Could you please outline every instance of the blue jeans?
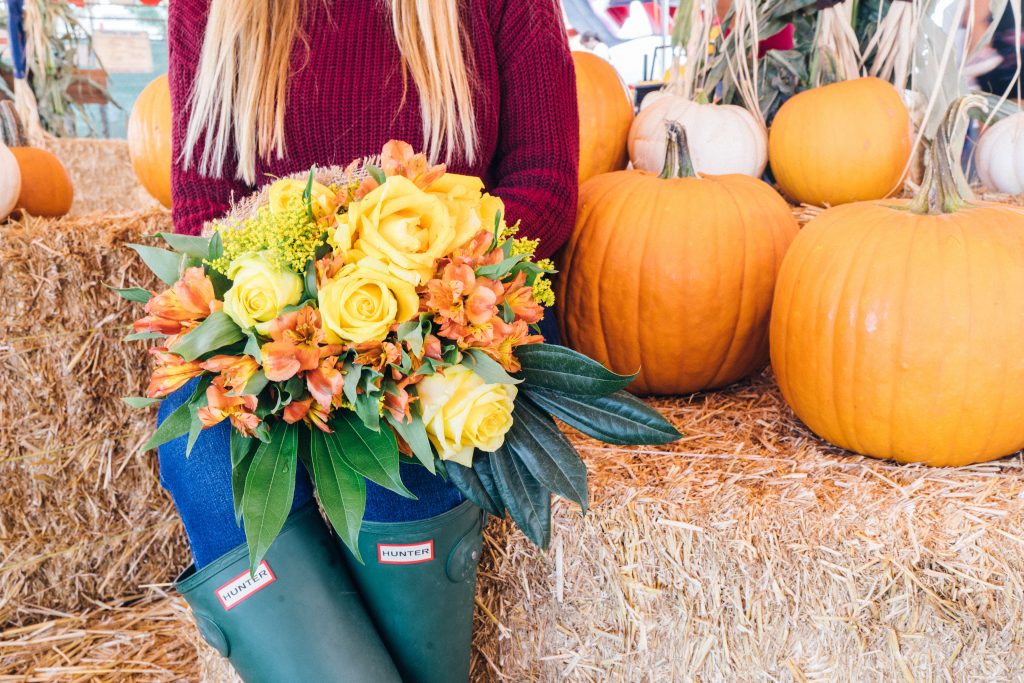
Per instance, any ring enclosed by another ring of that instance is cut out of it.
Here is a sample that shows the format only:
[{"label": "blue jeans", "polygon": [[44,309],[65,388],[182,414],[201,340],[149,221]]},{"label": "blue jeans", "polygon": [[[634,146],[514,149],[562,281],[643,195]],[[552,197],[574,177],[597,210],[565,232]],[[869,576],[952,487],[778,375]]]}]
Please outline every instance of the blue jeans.
[{"label": "blue jeans", "polygon": [[[189,541],[197,570],[245,542],[244,530],[236,524],[231,486],[230,425],[226,422],[202,431],[189,457],[185,456],[187,437],[183,436],[159,447],[160,482],[171,495],[182,519]],[[438,476],[431,475],[421,464],[402,463],[401,473],[404,483],[417,496],[417,500],[408,499],[367,481],[367,498],[365,518],[370,521],[408,521],[433,517],[457,506],[463,499],[455,487]],[[160,422],[191,396],[198,380],[193,380],[161,402],[158,417]],[[313,494],[307,471],[300,465],[298,469],[293,510],[310,501]]]}]

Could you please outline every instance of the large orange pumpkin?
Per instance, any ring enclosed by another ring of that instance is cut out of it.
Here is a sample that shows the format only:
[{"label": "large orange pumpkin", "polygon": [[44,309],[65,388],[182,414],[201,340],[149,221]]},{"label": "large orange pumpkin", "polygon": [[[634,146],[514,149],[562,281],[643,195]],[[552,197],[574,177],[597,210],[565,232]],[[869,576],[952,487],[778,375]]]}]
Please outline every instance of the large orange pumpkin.
[{"label": "large orange pumpkin", "polygon": [[812,431],[836,445],[865,455],[935,465],[962,465],[994,459],[1024,448],[1024,209],[999,204],[964,202],[957,193],[942,129],[939,149],[932,154],[937,163],[918,200],[857,203],[829,209],[810,222],[795,240],[780,271],[771,324],[771,357],[778,384],[788,404]]},{"label": "large orange pumpkin", "polygon": [[769,131],[769,162],[776,181],[785,194],[796,201],[821,206],[884,198],[900,191],[912,151],[913,136],[909,112],[892,84],[876,78],[859,78],[808,90],[789,99],[779,110]]},{"label": "large orange pumpkin", "polygon": [[626,168],[628,161],[627,140],[634,113],[628,91],[619,75],[609,62],[591,53],[574,51],[572,55],[575,66],[580,127],[579,179],[581,183],[596,175]]},{"label": "large orange pumpkin", "polygon": [[146,190],[165,207],[171,208],[171,161],[172,157],[171,134],[171,105],[168,78],[165,74],[150,83],[139,95],[133,107],[129,120],[127,134],[130,157],[135,173]]},{"label": "large orange pumpkin", "polygon": [[630,390],[640,394],[680,394],[728,385],[766,365],[769,314],[776,274],[788,246],[798,229],[787,203],[766,183],[746,175],[694,176],[679,124],[671,122],[668,161],[661,175],[633,169],[594,177],[581,188],[578,221],[563,258],[559,283],[558,314],[565,343],[620,372],[641,372]]}]

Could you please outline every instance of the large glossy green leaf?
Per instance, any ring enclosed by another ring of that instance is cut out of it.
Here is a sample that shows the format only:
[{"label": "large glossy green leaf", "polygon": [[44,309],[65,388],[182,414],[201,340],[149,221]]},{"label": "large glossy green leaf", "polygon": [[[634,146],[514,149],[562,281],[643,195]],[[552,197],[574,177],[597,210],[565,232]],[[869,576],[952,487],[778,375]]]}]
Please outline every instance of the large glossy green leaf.
[{"label": "large glossy green leaf", "polygon": [[210,249],[210,238],[174,233],[161,233],[157,234],[175,251],[200,260],[206,259],[209,255]]},{"label": "large glossy green leaf", "polygon": [[272,426],[270,443],[260,443],[254,455],[246,477],[242,501],[242,513],[245,534],[249,548],[250,570],[254,572],[286,521],[294,498],[297,464],[297,426],[278,421]]},{"label": "large glossy green leaf", "polygon": [[605,395],[623,389],[635,379],[636,375],[620,375],[609,370],[599,363],[582,354],[562,346],[546,344],[517,346],[516,355],[522,366],[522,373],[528,386],[532,385],[578,395]]},{"label": "large glossy green leaf", "polygon": [[192,420],[190,406],[205,396],[205,392],[212,379],[212,375],[206,375],[201,378],[189,400],[177,407],[158,427],[154,433],[140,450],[147,451],[158,447],[189,432]]},{"label": "large glossy green leaf", "polygon": [[474,468],[468,468],[454,462],[447,462],[446,469],[450,480],[464,497],[483,509],[496,516],[503,516],[504,508],[493,501],[480,479]]},{"label": "large glossy green leaf", "polygon": [[232,492],[236,523],[241,527],[242,515],[242,504],[245,482],[252,460],[253,448],[259,441],[253,438],[244,436],[236,429],[232,428],[230,436],[230,452],[232,467]]},{"label": "large glossy green leaf", "polygon": [[400,456],[394,434],[389,429],[371,430],[352,411],[344,410],[338,412],[329,424],[334,433],[326,435],[327,444],[332,456],[343,459],[352,469],[373,482],[403,496],[415,499],[414,495],[403,485],[400,474]]},{"label": "large glossy green leaf", "polygon": [[505,504],[501,497],[494,474],[491,467],[489,458],[490,454],[477,452],[474,457],[473,464],[473,469],[487,494],[495,505],[495,508],[499,511],[497,516],[504,516]]},{"label": "large glossy green leaf", "polygon": [[135,244],[128,244],[128,246],[137,252],[145,264],[157,277],[168,285],[172,285],[179,279],[184,257],[171,251],[157,247]]},{"label": "large glossy green leaf", "polygon": [[656,445],[674,442],[682,436],[668,420],[644,402],[625,391],[621,391],[605,396],[573,396],[537,387],[530,387],[524,393],[526,398],[583,433],[607,443],[617,445]]},{"label": "large glossy green leaf", "polygon": [[198,326],[187,334],[178,342],[174,345],[173,352],[187,361],[192,361],[207,353],[220,349],[243,339],[245,335],[230,317],[224,311],[220,310],[212,313]]},{"label": "large glossy green leaf", "polygon": [[489,455],[489,461],[502,499],[512,518],[528,538],[539,547],[546,549],[550,541],[551,517],[551,503],[549,490],[537,481],[517,456],[505,447]]},{"label": "large glossy green leaf", "polygon": [[419,462],[433,474],[435,473],[435,456],[429,440],[421,416],[414,410],[411,415],[411,422],[405,422],[395,419],[390,412],[385,413],[388,422],[408,445]]},{"label": "large glossy green leaf", "polygon": [[518,384],[524,380],[514,378],[506,372],[504,368],[496,361],[478,349],[469,349],[464,352],[463,364],[485,380],[489,384]]},{"label": "large glossy green leaf", "polygon": [[588,503],[587,469],[577,452],[547,414],[543,413],[528,402],[519,401],[514,412],[514,425],[506,436],[505,445],[527,468],[536,480],[552,492],[577,503],[585,513]]},{"label": "large glossy green leaf", "polygon": [[364,515],[366,498],[366,487],[365,478],[353,470],[343,459],[333,457],[327,443],[326,435],[318,429],[312,429],[310,435],[310,458],[313,470],[314,481],[320,502],[328,518],[339,537],[358,560],[362,562],[358,544],[358,537]]}]

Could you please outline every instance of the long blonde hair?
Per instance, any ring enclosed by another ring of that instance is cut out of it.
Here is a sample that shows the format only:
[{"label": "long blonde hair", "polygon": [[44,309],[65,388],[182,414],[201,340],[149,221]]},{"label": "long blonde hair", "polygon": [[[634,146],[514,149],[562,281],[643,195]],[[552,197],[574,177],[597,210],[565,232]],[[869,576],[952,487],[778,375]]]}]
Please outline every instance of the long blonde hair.
[{"label": "long blonde hair", "polygon": [[[284,129],[286,97],[294,39],[309,45],[303,30],[304,0],[212,0],[197,72],[190,101],[191,113],[182,155],[185,168],[197,165],[203,175],[221,177],[232,144],[237,155],[237,178],[255,185],[257,160],[267,161],[285,156],[286,144]],[[419,94],[424,141],[428,155],[434,162],[460,157],[472,165],[476,159],[478,140],[472,92],[472,67],[462,52],[463,34],[460,18],[460,0],[382,0],[390,4],[394,33],[402,58],[403,76],[410,74]],[[200,142],[202,151],[197,161],[195,151]]]}]

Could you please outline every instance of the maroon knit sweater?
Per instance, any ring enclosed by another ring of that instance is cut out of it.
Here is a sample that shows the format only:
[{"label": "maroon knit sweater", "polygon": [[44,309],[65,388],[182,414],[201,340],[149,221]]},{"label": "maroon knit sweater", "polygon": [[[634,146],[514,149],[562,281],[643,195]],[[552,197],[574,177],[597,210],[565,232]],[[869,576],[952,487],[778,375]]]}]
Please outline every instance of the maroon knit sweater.
[{"label": "maroon knit sweater", "polygon": [[[568,239],[574,220],[577,194],[578,124],[574,72],[557,0],[464,0],[463,19],[475,68],[475,99],[480,145],[478,160],[473,166],[458,160],[448,166],[450,171],[482,177],[490,191],[504,199],[510,224],[521,219],[524,235],[543,240],[539,255],[549,256]],[[302,171],[314,165],[341,165],[378,152],[389,139],[405,140],[418,150],[423,146],[419,99],[411,79],[405,105],[399,53],[393,33],[387,0],[332,0],[328,4],[309,0],[310,15],[305,23],[309,39],[309,61],[300,45],[295,47],[286,108],[286,157],[256,166],[261,185],[276,176]],[[173,217],[177,231],[197,235],[204,222],[225,213],[232,197],[241,198],[255,190],[236,179],[233,163],[225,163],[224,179],[211,179],[181,165],[180,156],[188,119],[187,103],[199,58],[210,0],[172,0],[169,11],[170,85],[172,102],[174,163],[172,173]]]}]

